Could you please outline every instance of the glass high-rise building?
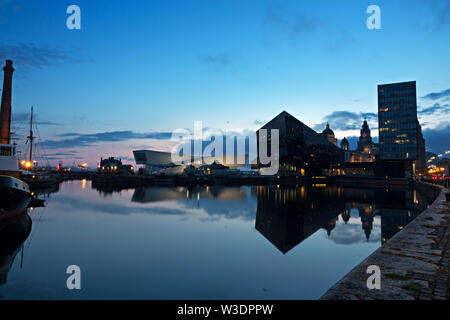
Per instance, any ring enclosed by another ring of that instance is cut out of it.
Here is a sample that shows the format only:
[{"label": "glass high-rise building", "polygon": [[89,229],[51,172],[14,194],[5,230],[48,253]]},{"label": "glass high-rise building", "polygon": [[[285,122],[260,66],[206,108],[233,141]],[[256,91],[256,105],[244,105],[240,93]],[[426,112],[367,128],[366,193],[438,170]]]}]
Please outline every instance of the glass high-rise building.
[{"label": "glass high-rise building", "polygon": [[418,129],[417,110],[416,81],[408,82],[380,85],[378,87],[379,134],[379,152],[381,160],[414,160],[418,159]]}]

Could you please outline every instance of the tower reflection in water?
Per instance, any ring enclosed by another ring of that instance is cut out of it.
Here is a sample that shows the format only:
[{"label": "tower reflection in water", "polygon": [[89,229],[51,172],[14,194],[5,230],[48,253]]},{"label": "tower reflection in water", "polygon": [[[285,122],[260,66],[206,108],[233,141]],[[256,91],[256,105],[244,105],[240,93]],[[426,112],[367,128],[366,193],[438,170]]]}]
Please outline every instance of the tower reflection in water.
[{"label": "tower reflection in water", "polygon": [[30,234],[32,223],[27,211],[26,209],[22,213],[6,218],[0,218],[0,288],[6,284],[9,272],[14,262],[16,257],[19,253],[23,253],[23,244]]},{"label": "tower reflection in water", "polygon": [[261,186],[256,188],[257,204],[257,211],[255,227],[259,232],[284,254],[288,252],[321,229],[325,229],[330,237],[331,237],[338,221],[342,220],[346,225],[350,221],[352,212],[358,212],[361,225],[361,232],[364,232],[366,239],[370,240],[375,217],[379,216],[381,220],[381,240],[383,244],[416,217],[425,209],[426,203],[425,199],[419,199],[419,194],[414,190],[355,189],[332,186],[269,187]]},{"label": "tower reflection in water", "polygon": [[[384,243],[402,229],[426,208],[427,200],[421,197],[414,189],[398,190],[352,188],[322,185],[311,186],[294,186],[290,187],[272,186],[242,187],[218,186],[207,187],[199,186],[190,188],[182,187],[155,187],[136,189],[132,198],[132,202],[148,203],[164,201],[179,201],[183,200],[194,201],[211,215],[213,211],[229,212],[233,210],[235,214],[250,197],[256,199],[256,215],[255,228],[278,249],[285,254],[321,229],[326,231],[331,240],[337,241],[336,227],[341,221],[340,232],[343,228],[348,230],[358,224],[359,239],[377,242],[379,238]],[[352,243],[348,234],[342,234],[338,244]],[[376,240],[373,233],[375,220],[382,232],[377,231]],[[221,200],[218,202],[211,202],[207,199]],[[213,210],[207,206],[214,206]]]}]

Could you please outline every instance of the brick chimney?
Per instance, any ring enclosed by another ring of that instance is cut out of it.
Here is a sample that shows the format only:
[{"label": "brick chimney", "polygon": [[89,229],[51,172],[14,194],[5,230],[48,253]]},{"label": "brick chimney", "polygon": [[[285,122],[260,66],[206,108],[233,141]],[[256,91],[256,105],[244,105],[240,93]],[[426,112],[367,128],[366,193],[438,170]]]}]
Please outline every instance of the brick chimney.
[{"label": "brick chimney", "polygon": [[13,62],[10,60],[6,60],[6,64],[4,68],[4,76],[2,96],[1,102],[0,121],[0,143],[6,144],[10,144],[10,139],[11,111],[12,89],[12,79],[14,70],[13,66]]}]

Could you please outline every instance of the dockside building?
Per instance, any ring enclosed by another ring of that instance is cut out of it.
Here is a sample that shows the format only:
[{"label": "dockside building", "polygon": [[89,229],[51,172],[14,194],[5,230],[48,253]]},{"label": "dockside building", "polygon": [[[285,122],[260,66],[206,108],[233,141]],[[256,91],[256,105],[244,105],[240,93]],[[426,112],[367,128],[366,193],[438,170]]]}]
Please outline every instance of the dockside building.
[{"label": "dockside building", "polygon": [[425,144],[422,140],[419,122],[417,116],[417,106],[416,85],[415,81],[380,85],[379,84],[378,89],[379,133],[379,158],[382,164],[377,173],[378,176],[400,177],[410,178],[414,175],[416,164],[420,157],[419,154],[424,154],[423,150],[419,151],[419,147],[424,150]]},{"label": "dockside building", "polygon": [[279,153],[280,175],[295,175],[310,176],[327,174],[331,170],[339,171],[340,167],[344,160],[344,152],[333,143],[329,141],[327,134],[320,134],[315,131],[285,111],[284,111],[257,131],[257,136],[258,158],[257,162],[259,167],[263,167],[259,158],[260,136],[260,132],[263,128],[267,130],[268,149],[270,154],[271,129],[279,129]]}]

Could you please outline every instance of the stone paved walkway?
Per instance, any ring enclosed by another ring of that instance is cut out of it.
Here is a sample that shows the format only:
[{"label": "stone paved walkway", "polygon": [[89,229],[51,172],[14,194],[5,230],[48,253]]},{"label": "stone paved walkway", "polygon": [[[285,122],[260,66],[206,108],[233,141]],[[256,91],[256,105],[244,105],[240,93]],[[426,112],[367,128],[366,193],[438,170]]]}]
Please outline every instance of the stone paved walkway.
[{"label": "stone paved walkway", "polygon": [[[348,274],[327,292],[321,299],[328,300],[356,299],[361,300],[383,299],[388,300],[412,300],[416,299],[425,300],[435,299],[440,300],[448,300],[450,295],[450,202],[446,201],[445,194],[448,190],[444,189],[433,204],[412,222]],[[378,265],[381,270],[381,290],[368,290],[366,283],[369,276],[366,272],[369,265]]]}]

